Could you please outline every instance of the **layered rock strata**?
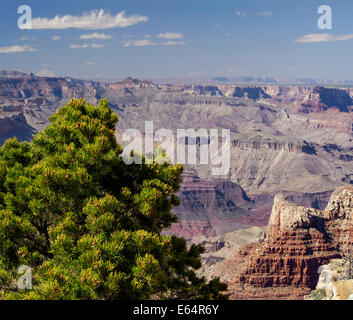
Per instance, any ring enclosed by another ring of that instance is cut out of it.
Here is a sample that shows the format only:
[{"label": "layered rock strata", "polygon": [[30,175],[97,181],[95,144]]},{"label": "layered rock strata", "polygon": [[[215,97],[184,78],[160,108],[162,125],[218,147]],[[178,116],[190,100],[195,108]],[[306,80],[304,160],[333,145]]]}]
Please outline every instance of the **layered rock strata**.
[{"label": "layered rock strata", "polygon": [[234,254],[214,267],[215,272],[208,277],[219,276],[228,281],[232,299],[301,299],[317,286],[319,275],[319,267],[334,259],[343,257],[349,248],[353,247],[353,187],[348,186],[336,189],[333,193],[327,206],[324,210],[320,210],[298,206],[288,201],[280,194],[275,197],[272,211],[267,229],[257,242],[252,243],[235,250]]}]

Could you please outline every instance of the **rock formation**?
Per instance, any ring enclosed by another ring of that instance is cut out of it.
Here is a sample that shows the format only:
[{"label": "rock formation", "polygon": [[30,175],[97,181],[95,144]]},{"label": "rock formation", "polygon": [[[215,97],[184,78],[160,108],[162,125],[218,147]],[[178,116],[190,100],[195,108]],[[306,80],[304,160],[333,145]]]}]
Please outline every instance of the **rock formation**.
[{"label": "rock formation", "polygon": [[[200,179],[195,170],[187,170],[183,175],[183,183],[178,195],[181,202],[180,206],[174,208],[174,212],[178,217],[178,222],[172,226],[168,233],[177,234],[195,242],[199,242],[201,238],[220,236],[233,231],[238,230],[251,228],[252,226],[263,227],[267,225],[270,215],[274,194],[270,193],[251,198],[247,194],[239,185],[227,180],[221,179],[217,180],[205,179]],[[283,191],[284,196],[299,205],[313,206],[317,209],[323,209],[326,205],[332,192],[316,193],[308,194]]]},{"label": "rock formation", "polygon": [[[353,290],[352,267],[352,261],[349,261],[349,259],[333,259],[329,264],[320,266],[318,271],[320,274],[318,282],[315,289],[308,295],[303,298],[306,300],[353,300]],[[351,256],[350,259],[353,259]]]},{"label": "rock formation", "polygon": [[281,194],[275,197],[273,208],[267,230],[260,242],[260,246],[253,255],[248,263],[248,267],[242,272],[239,278],[240,283],[248,284],[260,287],[283,286],[312,287],[317,283],[318,277],[317,270],[320,265],[334,258],[339,257],[339,253],[336,248],[330,241],[329,235],[325,229],[324,219],[321,213],[314,209],[308,209],[291,203],[285,200]]},{"label": "rock formation", "polygon": [[318,282],[319,276],[318,270],[321,265],[327,264],[330,260],[342,257],[353,244],[353,187],[342,187],[334,191],[329,202],[324,211],[298,206],[286,200],[283,195],[276,195],[269,223],[265,232],[258,241],[244,246],[234,252],[233,256],[227,258],[213,267],[213,274],[208,274],[209,278],[219,274],[224,280],[228,280],[232,299],[242,299],[265,298],[269,299],[280,298],[301,298],[315,288]]},{"label": "rock formation", "polygon": [[189,239],[197,239],[202,236],[215,236],[239,229],[250,227],[252,225],[262,225],[261,216],[257,216],[251,210],[254,206],[254,201],[248,198],[244,190],[239,185],[226,180],[201,180],[194,171],[189,170],[183,174],[183,184],[178,194],[181,205],[175,208],[174,213],[178,216],[179,222],[174,224],[170,230],[171,233],[177,234]]},{"label": "rock formation", "polygon": [[123,81],[115,83],[109,85],[108,90],[112,90],[112,91],[116,90],[118,91],[128,89],[154,89],[159,87],[150,81],[146,80],[132,79],[134,78],[128,77],[123,80]]}]

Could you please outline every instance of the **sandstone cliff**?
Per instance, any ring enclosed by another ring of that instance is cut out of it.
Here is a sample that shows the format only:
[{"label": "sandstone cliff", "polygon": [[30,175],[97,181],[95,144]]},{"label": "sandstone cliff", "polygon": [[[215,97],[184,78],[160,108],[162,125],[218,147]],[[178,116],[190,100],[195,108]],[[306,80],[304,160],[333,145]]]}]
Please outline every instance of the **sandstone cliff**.
[{"label": "sandstone cliff", "polygon": [[228,280],[232,299],[283,299],[294,298],[299,299],[316,287],[319,277],[318,268],[336,258],[341,258],[344,254],[353,244],[353,187],[342,187],[333,192],[330,201],[325,210],[320,210],[298,206],[288,201],[281,195],[276,195],[269,223],[265,232],[258,241],[235,250],[234,254],[213,267],[213,274],[208,274],[209,277],[220,275],[224,280]]}]

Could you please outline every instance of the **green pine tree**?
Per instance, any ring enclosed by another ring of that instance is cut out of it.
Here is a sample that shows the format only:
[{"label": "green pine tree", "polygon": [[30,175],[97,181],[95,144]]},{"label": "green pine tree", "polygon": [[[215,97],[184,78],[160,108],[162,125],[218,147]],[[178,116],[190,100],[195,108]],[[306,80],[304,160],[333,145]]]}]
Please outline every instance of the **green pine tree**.
[{"label": "green pine tree", "polygon": [[[156,164],[126,165],[121,158],[122,148],[115,138],[115,126],[119,118],[108,106],[108,102],[102,99],[97,108],[81,99],[73,99],[51,117],[49,126],[34,137],[32,142],[19,142],[16,138],[10,139],[0,148],[0,295],[2,299],[216,299],[227,298],[221,292],[226,290],[226,285],[216,279],[209,282],[197,276],[195,270],[201,266],[200,254],[205,250],[200,246],[194,245],[188,249],[184,238],[162,235],[162,231],[177,220],[170,210],[180,202],[175,194],[180,189],[182,165]],[[18,269],[22,265],[31,266],[33,277],[31,290],[22,290],[17,287]]]}]

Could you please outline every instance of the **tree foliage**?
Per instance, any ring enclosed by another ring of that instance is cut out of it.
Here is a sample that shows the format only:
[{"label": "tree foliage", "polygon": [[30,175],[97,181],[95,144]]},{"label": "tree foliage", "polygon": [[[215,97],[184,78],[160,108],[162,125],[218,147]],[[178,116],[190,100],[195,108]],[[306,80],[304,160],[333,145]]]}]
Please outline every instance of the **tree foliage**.
[{"label": "tree foliage", "polygon": [[[226,298],[221,293],[227,286],[216,279],[209,282],[197,276],[195,270],[201,266],[200,257],[203,247],[194,245],[188,250],[185,239],[161,234],[177,219],[170,210],[180,202],[175,194],[181,186],[182,165],[156,164],[126,165],[121,158],[122,148],[115,138],[115,126],[119,118],[108,106],[108,102],[102,99],[97,108],[81,99],[74,99],[51,116],[49,126],[33,138],[32,142],[20,142],[15,138],[7,140],[0,150],[0,294],[3,299],[212,299]],[[33,274],[33,289],[21,290],[17,288],[18,268],[21,264],[31,266]]]}]

